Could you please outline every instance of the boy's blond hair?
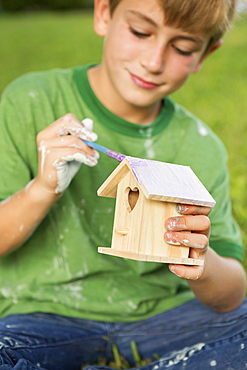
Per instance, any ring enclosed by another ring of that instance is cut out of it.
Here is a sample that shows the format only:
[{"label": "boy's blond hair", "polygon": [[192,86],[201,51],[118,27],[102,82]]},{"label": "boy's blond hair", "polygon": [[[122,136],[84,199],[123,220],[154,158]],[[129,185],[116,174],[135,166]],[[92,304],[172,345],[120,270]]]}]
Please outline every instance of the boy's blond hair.
[{"label": "boy's blond hair", "polygon": [[[237,0],[157,0],[164,11],[165,17],[165,22],[167,25],[182,29],[184,31],[192,33],[197,33],[209,36],[209,44],[207,50],[216,42],[221,39],[224,34],[231,26],[235,13]],[[110,4],[111,14],[112,14],[121,0],[109,0]]]}]

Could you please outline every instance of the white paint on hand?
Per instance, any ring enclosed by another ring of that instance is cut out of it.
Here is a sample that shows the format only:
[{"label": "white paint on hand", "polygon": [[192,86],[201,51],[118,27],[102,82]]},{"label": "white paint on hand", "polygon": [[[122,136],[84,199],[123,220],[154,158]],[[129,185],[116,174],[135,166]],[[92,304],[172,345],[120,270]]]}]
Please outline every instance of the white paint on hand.
[{"label": "white paint on hand", "polygon": [[93,126],[94,124],[93,120],[89,118],[86,118],[82,120],[82,122],[85,128],[91,131],[93,130]]},{"label": "white paint on hand", "polygon": [[184,246],[189,246],[189,240],[185,239],[184,240],[183,238],[182,243]]},{"label": "white paint on hand", "polygon": [[34,179],[33,179],[26,185],[25,190],[26,191],[28,191],[34,181]]},{"label": "white paint on hand", "polygon": [[54,161],[53,165],[56,169],[57,173],[57,188],[55,189],[55,193],[58,194],[63,192],[69,185],[71,181],[80,168],[81,163],[83,163],[91,167],[96,165],[97,164],[97,160],[95,157],[87,156],[81,153],[74,153],[76,154],[65,156],[67,157],[63,157],[61,161],[55,160],[57,161]]},{"label": "white paint on hand", "polygon": [[63,136],[68,135],[68,134],[77,136],[83,140],[87,140],[96,141],[98,137],[97,134],[91,131],[74,121],[79,127],[67,126],[65,126],[59,130],[57,131],[58,136]]},{"label": "white paint on hand", "polygon": [[[79,146],[74,143],[72,144],[70,144],[69,147],[73,147],[80,150],[81,149],[80,146]],[[62,140],[63,140],[63,139],[62,138]]]},{"label": "white paint on hand", "polygon": [[41,153],[41,172],[43,175],[44,171],[45,161],[47,155],[50,151],[49,149],[48,151],[44,144],[44,142],[43,140],[40,144],[39,148],[38,149]]}]

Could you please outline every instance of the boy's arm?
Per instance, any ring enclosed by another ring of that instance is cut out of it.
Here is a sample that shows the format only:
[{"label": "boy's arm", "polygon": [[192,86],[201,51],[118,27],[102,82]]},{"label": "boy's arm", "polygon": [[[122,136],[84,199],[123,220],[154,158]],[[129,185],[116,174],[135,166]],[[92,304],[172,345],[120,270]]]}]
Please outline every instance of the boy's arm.
[{"label": "boy's arm", "polygon": [[37,135],[38,156],[39,160],[37,177],[32,180],[27,186],[12,196],[0,203],[0,256],[7,254],[14,250],[25,242],[43,219],[52,205],[61,195],[68,186],[82,163],[92,166],[96,165],[98,156],[97,152],[87,146],[81,139],[92,140],[97,140],[97,135],[92,130],[92,121],[86,120],[82,123],[75,118],[72,114],[68,114],[51,124]]},{"label": "boy's arm", "polygon": [[210,211],[206,206],[199,209],[194,206],[186,206],[182,208],[180,217],[173,218],[166,220],[166,225],[167,231],[165,235],[166,242],[174,245],[185,245],[190,247],[190,257],[204,259],[205,261],[204,266],[190,266],[170,264],[169,267],[172,272],[181,278],[185,278],[197,298],[204,304],[218,312],[225,312],[237,308],[242,302],[246,294],[245,273],[241,264],[234,258],[223,257],[217,254],[213,249],[209,247],[210,220],[207,216]]},{"label": "boy's arm", "polygon": [[45,191],[36,179],[32,180],[26,187],[4,201],[0,202],[0,232],[1,236],[0,241],[0,256],[4,256],[14,250],[21,245],[28,239],[47,213],[54,202],[58,199],[59,195]]},{"label": "boy's arm", "polygon": [[201,278],[196,281],[194,280],[187,280],[190,287],[194,292],[197,298],[203,303],[218,312],[226,312],[237,308],[243,301],[246,295],[246,283],[245,272],[240,262],[233,258],[223,257],[219,256],[212,248],[208,248],[205,261],[205,267]]}]

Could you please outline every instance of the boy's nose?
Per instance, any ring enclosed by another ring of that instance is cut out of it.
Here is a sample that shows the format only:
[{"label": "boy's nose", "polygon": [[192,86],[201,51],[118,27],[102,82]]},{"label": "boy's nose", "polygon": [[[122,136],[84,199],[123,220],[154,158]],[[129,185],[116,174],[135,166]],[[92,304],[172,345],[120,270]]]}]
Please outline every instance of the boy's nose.
[{"label": "boy's nose", "polygon": [[165,60],[164,62],[165,57],[165,53],[163,48],[158,46],[148,50],[147,51],[143,56],[142,54],[141,62],[142,66],[150,72],[155,74],[159,74],[163,72],[164,68]]}]

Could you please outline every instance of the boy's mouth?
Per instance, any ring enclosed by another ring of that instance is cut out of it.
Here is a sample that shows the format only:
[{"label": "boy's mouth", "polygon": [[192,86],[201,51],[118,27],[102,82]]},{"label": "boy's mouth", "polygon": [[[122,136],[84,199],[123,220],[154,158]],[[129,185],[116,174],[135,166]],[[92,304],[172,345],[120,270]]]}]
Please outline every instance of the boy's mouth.
[{"label": "boy's mouth", "polygon": [[154,89],[155,89],[161,86],[163,84],[152,83],[154,82],[147,81],[129,72],[132,80],[138,87],[149,90]]}]

